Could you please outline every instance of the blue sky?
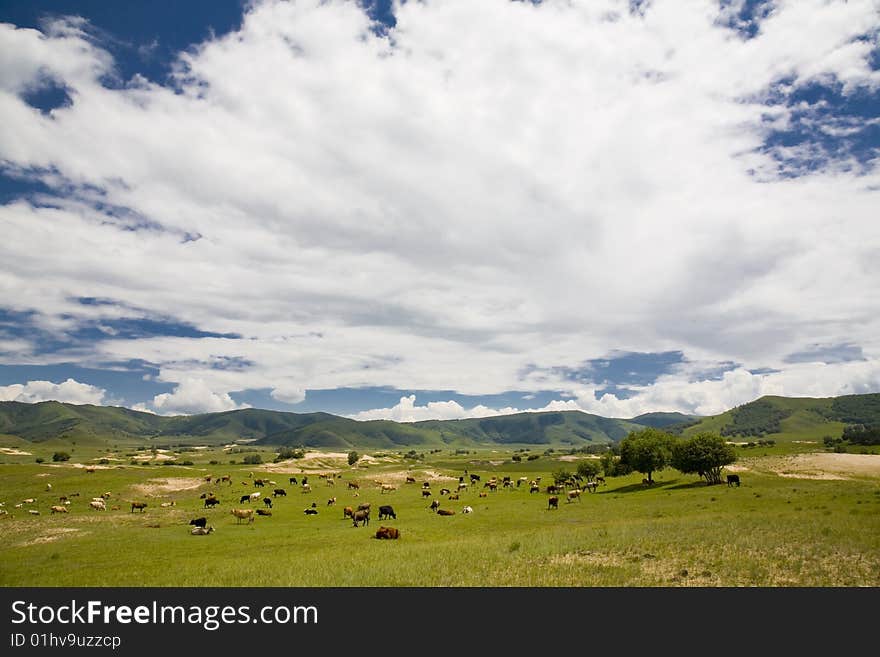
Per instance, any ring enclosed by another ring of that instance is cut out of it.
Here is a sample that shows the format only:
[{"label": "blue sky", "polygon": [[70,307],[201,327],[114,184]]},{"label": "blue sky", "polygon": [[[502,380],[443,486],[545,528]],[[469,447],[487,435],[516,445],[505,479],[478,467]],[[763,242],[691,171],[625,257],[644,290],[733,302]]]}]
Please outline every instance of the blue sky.
[{"label": "blue sky", "polygon": [[876,220],[880,188],[880,17],[875,2],[715,0],[487,2],[219,1],[117,3],[37,0],[0,5],[0,400],[117,404],[166,415],[253,407],[410,421],[565,408],[627,418],[649,410],[713,414],[768,393],[812,397],[880,391],[880,226]]}]

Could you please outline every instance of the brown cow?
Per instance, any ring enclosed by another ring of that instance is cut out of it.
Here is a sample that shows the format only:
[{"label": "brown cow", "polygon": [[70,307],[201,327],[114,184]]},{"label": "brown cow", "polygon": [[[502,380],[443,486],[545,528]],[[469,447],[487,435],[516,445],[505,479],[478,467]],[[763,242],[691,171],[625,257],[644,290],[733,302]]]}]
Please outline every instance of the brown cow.
[{"label": "brown cow", "polygon": [[437,508],[437,514],[443,516],[450,516],[455,514],[455,510],[441,509]]},{"label": "brown cow", "polygon": [[354,527],[359,527],[358,523],[360,522],[365,525],[369,524],[370,510],[368,509],[357,510],[352,516],[353,524]]},{"label": "brown cow", "polygon": [[346,506],[343,510],[343,519],[347,518],[348,517],[352,517],[354,512],[353,508],[350,506]]},{"label": "brown cow", "polygon": [[58,505],[53,505],[55,506],[51,506],[51,512],[52,514],[59,513],[68,513],[68,510],[66,506]]},{"label": "brown cow", "polygon": [[250,524],[254,521],[254,509],[250,508],[251,509],[230,509],[231,513],[237,518],[237,523],[240,524],[242,520],[247,519]]},{"label": "brown cow", "polygon": [[557,496],[553,496],[548,499],[548,510],[553,509],[558,509],[558,498]]},{"label": "brown cow", "polygon": [[580,502],[580,496],[582,491],[579,489],[574,489],[567,492],[568,501],[569,502],[576,499]]},{"label": "brown cow", "polygon": [[380,539],[398,539],[400,535],[400,531],[396,528],[380,526],[376,533],[375,538]]},{"label": "brown cow", "polygon": [[140,512],[144,512],[145,508],[149,505],[147,503],[143,502],[132,502],[131,505],[131,512],[134,512],[135,509],[139,510]]}]

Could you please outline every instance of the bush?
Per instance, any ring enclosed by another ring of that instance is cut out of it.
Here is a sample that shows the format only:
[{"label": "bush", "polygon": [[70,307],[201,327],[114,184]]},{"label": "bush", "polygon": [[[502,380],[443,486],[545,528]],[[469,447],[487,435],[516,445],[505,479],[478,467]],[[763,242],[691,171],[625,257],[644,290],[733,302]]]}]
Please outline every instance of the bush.
[{"label": "bush", "polygon": [[360,458],[357,452],[356,451],[352,451],[348,453],[348,455],[347,459],[349,466],[353,466],[358,460]]},{"label": "bush", "polygon": [[532,461],[537,459],[540,458],[540,455],[534,454],[527,456],[527,461]]},{"label": "bush", "polygon": [[280,449],[276,458],[276,462],[289,459],[301,459],[305,457],[305,452],[303,448],[298,448],[284,447]]},{"label": "bush", "polygon": [[46,460],[45,459],[41,457],[37,457],[35,460],[36,463],[42,463]]},{"label": "bush", "polygon": [[59,462],[68,461],[71,457],[69,453],[60,451],[54,453],[52,458],[54,462]]},{"label": "bush", "polygon": [[109,459],[103,458],[99,460],[99,464],[106,465],[110,463]]},{"label": "bush", "polygon": [[263,461],[261,454],[255,453],[253,454],[249,454],[244,457],[242,462],[247,465],[254,465],[261,464]]},{"label": "bush", "polygon": [[513,454],[512,459],[514,462],[520,462],[522,461],[522,457],[519,455],[514,455]]}]

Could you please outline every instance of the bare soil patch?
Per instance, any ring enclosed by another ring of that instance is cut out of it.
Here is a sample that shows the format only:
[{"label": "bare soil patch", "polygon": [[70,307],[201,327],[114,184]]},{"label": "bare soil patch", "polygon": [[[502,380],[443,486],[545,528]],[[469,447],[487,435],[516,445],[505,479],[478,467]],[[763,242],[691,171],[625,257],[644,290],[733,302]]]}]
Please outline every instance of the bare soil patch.
[{"label": "bare soil patch", "polygon": [[808,453],[767,459],[760,464],[770,471],[782,477],[811,479],[842,480],[850,479],[854,477],[880,477],[880,455],[869,454]]},{"label": "bare soil patch", "polygon": [[17,544],[16,547],[25,547],[57,541],[65,536],[70,536],[74,534],[78,534],[84,531],[80,529],[64,527],[46,529],[46,533],[29,540]]},{"label": "bare soil patch", "polygon": [[156,497],[180,491],[196,489],[205,483],[203,478],[161,478],[157,479],[150,479],[147,483],[131,485],[131,489],[137,494],[149,497]]}]

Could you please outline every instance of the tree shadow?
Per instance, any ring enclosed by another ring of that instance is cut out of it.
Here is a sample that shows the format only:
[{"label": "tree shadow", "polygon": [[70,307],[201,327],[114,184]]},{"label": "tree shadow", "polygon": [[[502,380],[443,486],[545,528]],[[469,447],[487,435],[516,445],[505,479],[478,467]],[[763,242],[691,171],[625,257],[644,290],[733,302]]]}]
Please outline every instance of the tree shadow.
[{"label": "tree shadow", "polygon": [[701,480],[697,480],[689,482],[678,484],[674,486],[669,487],[670,490],[695,489],[693,488],[708,488],[713,487],[708,485],[705,481]]},{"label": "tree shadow", "polygon": [[640,483],[635,483],[603,492],[606,493],[630,493],[645,492],[653,490],[665,489],[666,490],[688,485],[670,486],[679,480],[677,479],[671,479],[673,480],[654,481],[653,484],[647,485]]}]

